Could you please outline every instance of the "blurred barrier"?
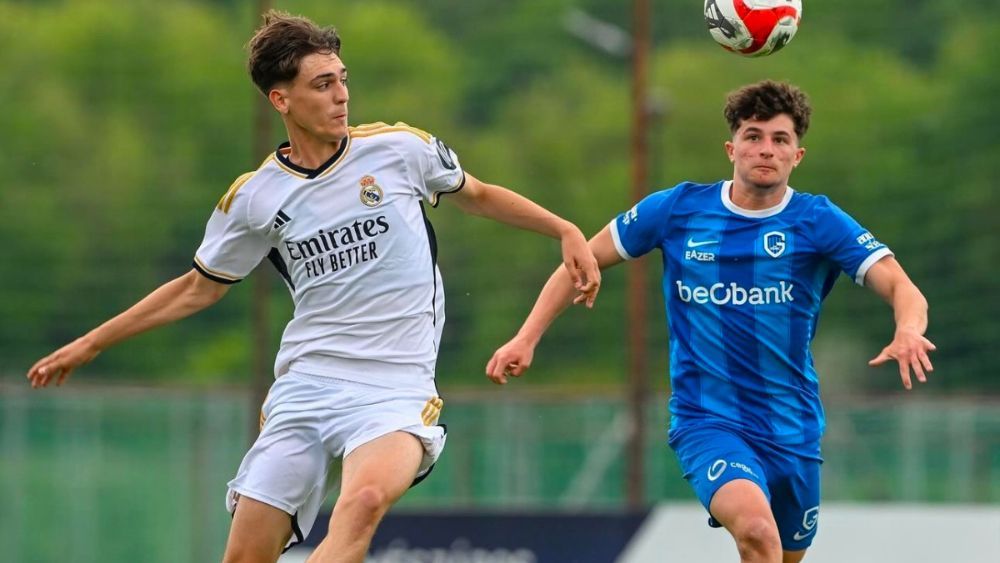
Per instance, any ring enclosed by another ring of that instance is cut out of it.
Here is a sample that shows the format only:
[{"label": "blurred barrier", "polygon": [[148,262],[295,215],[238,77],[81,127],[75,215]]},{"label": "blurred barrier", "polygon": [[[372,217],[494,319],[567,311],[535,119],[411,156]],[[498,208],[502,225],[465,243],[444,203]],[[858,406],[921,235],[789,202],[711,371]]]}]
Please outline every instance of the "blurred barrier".
[{"label": "blurred barrier", "polygon": [[[725,531],[707,527],[705,510],[699,505],[663,503],[647,514],[539,514],[535,512],[492,513],[409,513],[388,515],[373,542],[368,563],[610,563],[713,563],[738,560],[735,544]],[[888,562],[931,563],[958,561],[965,563],[994,563],[1000,559],[1000,508],[969,505],[856,505],[844,503],[823,503],[817,536],[808,556],[809,563],[884,563]],[[294,548],[279,563],[303,563],[310,552],[310,547]]]},{"label": "blurred barrier", "polygon": [[[559,562],[606,563],[620,555],[647,517],[649,511],[629,512],[579,513],[525,512],[500,512],[478,511],[394,514],[383,521],[373,540],[368,561],[372,563],[533,563],[545,561]],[[329,514],[318,519],[314,532],[300,548],[296,548],[287,559],[291,560],[314,549],[328,526]]]},{"label": "blurred barrier", "polygon": [[[220,557],[230,520],[222,508],[225,483],[233,475],[249,441],[246,430],[252,412],[247,393],[241,390],[180,390],[74,386],[33,392],[19,381],[0,385],[0,547],[0,562],[63,561],[69,552],[73,561],[208,561]],[[614,395],[526,394],[507,391],[465,393],[445,391],[446,403],[441,419],[449,425],[449,446],[432,476],[405,496],[398,510],[616,511],[624,507],[625,402]],[[970,401],[883,400],[828,403],[828,427],[824,445],[824,501],[1000,503],[1000,410],[994,403]],[[665,441],[666,412],[659,398],[649,404],[646,485],[649,502],[694,500]]]}]

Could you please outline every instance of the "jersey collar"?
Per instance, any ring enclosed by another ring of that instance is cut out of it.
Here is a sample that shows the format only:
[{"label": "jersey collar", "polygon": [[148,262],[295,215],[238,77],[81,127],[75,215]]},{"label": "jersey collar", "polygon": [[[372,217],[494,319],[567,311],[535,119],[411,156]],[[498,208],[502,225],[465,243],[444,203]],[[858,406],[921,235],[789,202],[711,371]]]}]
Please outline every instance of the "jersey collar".
[{"label": "jersey collar", "polygon": [[275,158],[283,168],[296,175],[309,179],[313,179],[319,176],[329,169],[343,156],[347,149],[349,142],[349,136],[345,136],[335,153],[326,161],[318,167],[314,169],[310,169],[293,163],[287,156],[290,152],[291,144],[287,141],[281,143],[275,152]]},{"label": "jersey collar", "polygon": [[738,215],[750,218],[764,218],[773,216],[779,213],[785,209],[793,196],[794,189],[788,186],[781,202],[770,208],[755,210],[745,209],[736,205],[731,199],[730,193],[732,181],[722,182],[721,193],[722,204],[730,211]]}]

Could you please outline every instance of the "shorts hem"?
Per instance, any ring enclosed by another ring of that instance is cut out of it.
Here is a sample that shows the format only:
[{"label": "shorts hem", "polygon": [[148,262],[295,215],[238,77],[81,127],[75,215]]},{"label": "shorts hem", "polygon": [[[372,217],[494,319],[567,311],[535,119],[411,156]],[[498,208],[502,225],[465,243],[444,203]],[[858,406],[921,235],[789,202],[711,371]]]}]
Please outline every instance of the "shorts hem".
[{"label": "shorts hem", "polygon": [[[297,508],[275,499],[268,495],[240,487],[233,486],[228,487],[230,493],[234,492],[242,496],[248,497],[283,511],[289,515],[294,517],[298,511]],[[232,503],[232,507],[227,506],[227,510],[232,514],[234,513],[238,500]]]},{"label": "shorts hem", "polygon": [[[431,439],[411,431],[407,430],[414,427],[416,425],[406,425],[408,426],[396,427],[389,426],[364,435],[361,437],[353,439],[346,445],[341,459],[344,459],[357,448],[386,435],[396,432],[405,432],[414,436],[420,441],[426,455],[430,454],[427,441]],[[429,428],[435,428],[438,426],[428,427]]]}]

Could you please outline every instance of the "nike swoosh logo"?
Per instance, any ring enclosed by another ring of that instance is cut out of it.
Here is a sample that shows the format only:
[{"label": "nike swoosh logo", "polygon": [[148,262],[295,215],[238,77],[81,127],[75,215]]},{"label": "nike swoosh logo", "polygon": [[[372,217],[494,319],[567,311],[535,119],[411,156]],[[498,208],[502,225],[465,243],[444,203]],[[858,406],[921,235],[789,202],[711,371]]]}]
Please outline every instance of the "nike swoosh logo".
[{"label": "nike swoosh logo", "polygon": [[800,541],[811,535],[814,530],[809,530],[806,534],[802,534],[798,531],[793,535],[793,539],[796,541]]},{"label": "nike swoosh logo", "polygon": [[695,248],[711,244],[715,244],[719,241],[712,240],[695,242],[693,238],[689,238],[687,242],[687,248]]}]

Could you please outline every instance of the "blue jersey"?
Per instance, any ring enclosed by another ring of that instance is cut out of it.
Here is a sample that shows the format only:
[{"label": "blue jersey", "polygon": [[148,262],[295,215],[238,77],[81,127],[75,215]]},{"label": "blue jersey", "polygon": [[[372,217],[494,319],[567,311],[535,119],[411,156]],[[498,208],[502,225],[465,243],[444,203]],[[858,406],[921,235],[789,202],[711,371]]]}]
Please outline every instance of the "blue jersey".
[{"label": "blue jersey", "polygon": [[619,254],[626,259],[638,257],[658,247],[662,253],[664,270],[662,283],[669,323],[672,432],[693,424],[712,423],[734,428],[753,436],[788,445],[814,443],[821,437],[825,423],[810,345],[816,331],[821,304],[842,270],[861,285],[870,266],[892,252],[828,199],[788,189],[780,205],[764,210],[739,209],[730,199],[730,181],[708,185],[687,183],[650,195],[611,222],[610,229]]}]

